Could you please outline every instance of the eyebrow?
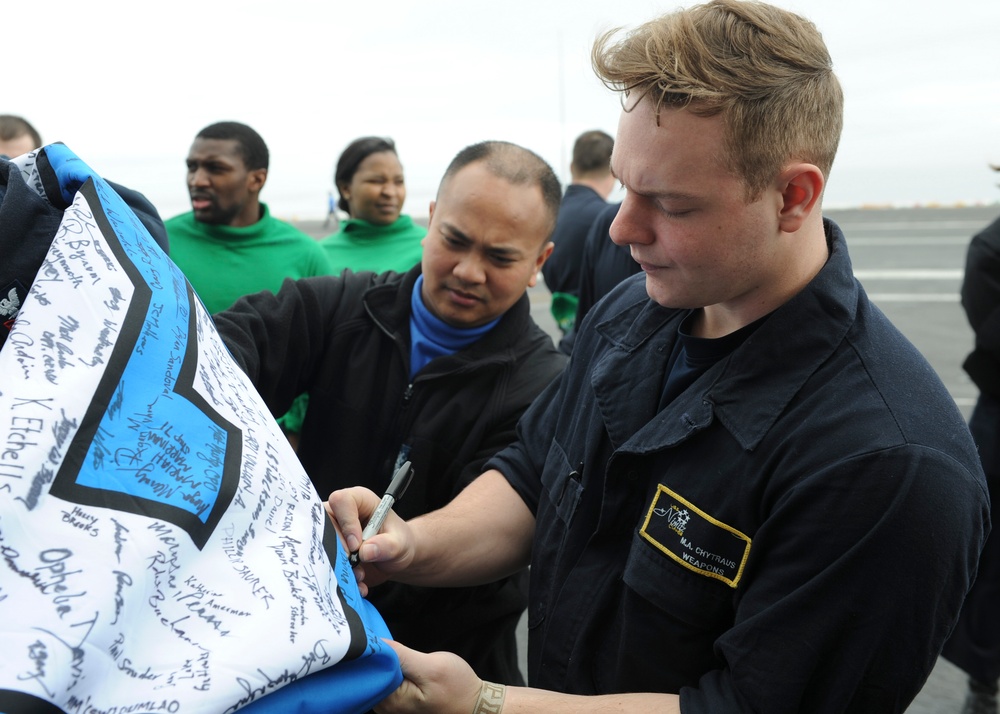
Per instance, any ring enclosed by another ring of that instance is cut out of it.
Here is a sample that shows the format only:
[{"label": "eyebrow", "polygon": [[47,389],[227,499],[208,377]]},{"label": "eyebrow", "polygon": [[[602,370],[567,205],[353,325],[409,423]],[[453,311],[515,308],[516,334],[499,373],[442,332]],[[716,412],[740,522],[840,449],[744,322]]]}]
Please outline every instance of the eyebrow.
[{"label": "eyebrow", "polygon": [[[465,242],[471,244],[475,242],[473,239],[450,222],[442,221],[442,227],[448,234]],[[489,252],[500,255],[521,257],[522,251],[515,247],[489,245],[484,248]]]},{"label": "eyebrow", "polygon": [[447,229],[447,232],[452,235],[452,237],[458,238],[467,242],[473,242],[471,238],[453,224],[446,221],[442,221],[442,228]]},{"label": "eyebrow", "polygon": [[491,254],[501,256],[515,258],[519,258],[523,255],[521,251],[515,248],[500,246],[489,246],[485,249]]},{"label": "eyebrow", "polygon": [[371,177],[401,178],[404,178],[404,174],[402,171],[398,172],[387,171],[372,169],[359,169],[356,173],[356,175],[361,175]]},{"label": "eyebrow", "polygon": [[697,195],[678,191],[656,192],[645,192],[632,188],[628,188],[621,180],[612,166],[611,170],[612,176],[627,190],[640,196],[666,200],[681,201],[697,201],[703,198]]},{"label": "eyebrow", "polygon": [[210,155],[205,157],[195,157],[189,156],[186,160],[187,163],[199,163],[203,164],[210,163],[232,164],[232,161],[220,155]]}]

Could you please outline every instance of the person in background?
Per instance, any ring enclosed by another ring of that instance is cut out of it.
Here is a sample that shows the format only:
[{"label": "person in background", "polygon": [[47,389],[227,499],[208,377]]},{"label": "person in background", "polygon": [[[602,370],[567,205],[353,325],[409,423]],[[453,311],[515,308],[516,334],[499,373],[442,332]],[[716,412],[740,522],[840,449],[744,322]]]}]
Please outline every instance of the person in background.
[{"label": "person in background", "polygon": [[406,196],[405,180],[394,142],[389,138],[363,137],[350,143],[338,159],[333,179],[340,196],[337,206],[350,216],[340,224],[339,230],[321,241],[335,274],[344,270],[381,272],[389,270],[405,272],[421,261],[421,241],[428,231],[401,212]]},{"label": "person in background", "polygon": [[[325,254],[317,241],[290,224],[272,216],[267,205],[260,200],[260,193],[266,183],[269,163],[269,151],[261,136],[252,128],[239,122],[225,121],[207,126],[196,135],[187,157],[187,184],[192,210],[164,222],[171,244],[171,257],[188,279],[210,314],[229,308],[241,296],[263,290],[277,291],[284,280],[331,274],[331,269]],[[295,447],[305,408],[304,397],[277,420]]]},{"label": "person in background", "polygon": [[39,133],[35,129],[26,119],[15,115],[0,115],[0,155],[9,158],[13,158],[29,152],[42,146],[42,140]]},{"label": "person in background", "polygon": [[871,302],[853,273],[846,239],[837,225],[822,216],[821,201],[842,130],[843,95],[822,37],[811,21],[763,2],[711,0],[598,39],[591,57],[604,84],[625,94],[611,164],[626,193],[610,235],[628,248],[644,272],[624,281],[587,313],[568,368],[521,417],[515,442],[487,462],[484,473],[441,510],[408,521],[390,514],[380,533],[361,543],[362,528],[381,495],[358,487],[332,493],[329,507],[350,550],[359,549],[358,578],[374,594],[385,579],[419,585],[470,584],[530,564],[528,676],[531,689],[484,683],[461,659],[445,652],[424,654],[394,642],[406,680],[377,710],[447,714],[635,712],[902,713],[927,679],[972,582],[989,523],[986,485],[974,443],[953,399],[925,359]]},{"label": "person in background", "polygon": [[570,169],[572,182],[566,187],[553,240],[555,247],[552,255],[543,268],[544,282],[552,294],[551,311],[560,329],[564,334],[571,330],[576,317],[582,261],[586,236],[597,217],[607,205],[606,201],[614,187],[615,179],[611,172],[610,163],[614,140],[609,134],[599,130],[583,132],[575,141]]},{"label": "person in background", "polygon": [[[221,336],[274,413],[281,413],[297,393],[306,392],[309,398],[297,454],[320,494],[357,483],[383,492],[396,468],[408,459],[414,467],[413,481],[396,508],[411,517],[444,506],[478,474],[486,460],[513,440],[517,421],[532,400],[561,372],[566,360],[532,319],[527,291],[553,247],[549,240],[558,212],[560,186],[550,167],[534,153],[507,142],[486,142],[465,148],[449,164],[432,207],[421,261],[405,272],[344,272],[337,276],[286,282],[278,293],[247,296],[214,318]],[[518,665],[515,631],[526,601],[526,573],[522,568],[470,587],[443,590],[394,584],[371,597],[395,637],[416,647],[460,652],[481,675],[505,682],[524,682]]]},{"label": "person in background", "polygon": [[572,353],[578,329],[586,315],[597,302],[625,279],[642,271],[641,267],[632,257],[628,246],[618,245],[610,238],[610,228],[620,208],[621,203],[607,205],[599,214],[586,237],[580,271],[579,295],[574,326],[559,342],[559,350],[568,355]]},{"label": "person in background", "polygon": [[211,314],[229,307],[241,296],[263,290],[277,291],[285,278],[299,278],[330,274],[330,268],[324,253],[315,240],[290,224],[273,217],[260,195],[268,176],[269,154],[266,144],[256,131],[241,122],[225,121],[207,126],[196,135],[187,157],[187,184],[192,210],[169,219],[165,223],[171,244],[171,257],[188,279]]},{"label": "person in background", "polygon": [[[22,117],[15,115],[0,115],[0,157],[15,158],[43,147],[42,137],[32,124]],[[169,253],[169,243],[164,224],[155,206],[142,194],[112,181],[107,182],[130,207],[147,229],[156,242],[165,253]],[[9,288],[3,294],[0,299],[6,298],[9,293]],[[0,309],[0,318],[5,318],[5,313]]]},{"label": "person in background", "polygon": [[[962,304],[969,322],[975,333],[975,346],[962,365],[981,393],[968,423],[977,445],[989,488],[992,520],[996,524],[1000,515],[1000,217],[973,237],[968,249],[965,275],[961,291]],[[997,714],[998,680],[1000,676],[1000,540],[994,531],[987,540],[980,559],[978,576],[967,597],[955,629],[943,649],[942,655],[969,675],[969,691],[961,714]],[[993,166],[993,170],[1000,171],[1000,166]]]},{"label": "person in background", "polygon": [[[42,147],[42,139],[26,120],[8,116],[0,117],[0,136],[7,135],[11,140],[24,142],[12,148],[18,155],[9,159],[6,154],[6,148],[0,147],[0,254],[3,258],[0,262],[0,347],[2,347],[47,256],[53,236],[59,227],[68,204],[55,205],[26,184],[23,171],[28,161],[35,161],[37,157],[24,156]],[[107,182],[134,213],[163,251],[168,252],[168,242],[162,219],[154,206],[143,194],[112,182]],[[12,135],[11,127],[30,127],[28,133]],[[53,195],[63,195],[57,191]]]},{"label": "person in background", "polygon": [[331,223],[335,229],[339,226],[339,219],[337,215],[337,199],[332,191],[328,191],[327,214],[322,227],[325,229],[329,228]]}]

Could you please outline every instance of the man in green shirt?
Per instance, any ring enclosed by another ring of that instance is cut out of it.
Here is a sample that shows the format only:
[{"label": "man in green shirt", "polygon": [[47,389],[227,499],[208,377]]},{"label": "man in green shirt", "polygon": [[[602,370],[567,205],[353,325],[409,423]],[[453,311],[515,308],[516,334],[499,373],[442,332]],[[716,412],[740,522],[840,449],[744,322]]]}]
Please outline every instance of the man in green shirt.
[{"label": "man in green shirt", "polygon": [[241,296],[263,290],[277,291],[285,277],[300,278],[331,273],[328,260],[316,241],[291,225],[273,217],[259,196],[267,177],[269,155],[266,145],[258,133],[248,126],[235,122],[221,122],[206,127],[196,137],[187,156],[187,183],[193,210],[170,219],[165,223],[171,246],[171,257],[189,280],[211,314],[226,309]]}]

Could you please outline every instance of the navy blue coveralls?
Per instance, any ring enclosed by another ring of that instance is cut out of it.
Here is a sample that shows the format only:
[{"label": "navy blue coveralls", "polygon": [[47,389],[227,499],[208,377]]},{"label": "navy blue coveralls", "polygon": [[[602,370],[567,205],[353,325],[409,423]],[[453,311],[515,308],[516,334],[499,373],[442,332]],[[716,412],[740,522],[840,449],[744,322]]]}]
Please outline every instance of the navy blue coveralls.
[{"label": "navy blue coveralls", "polygon": [[868,299],[852,272],[843,234],[827,220],[830,260],[805,289],[777,310],[742,344],[658,412],[664,369],[685,311],[667,310],[648,299],[640,275],[625,281],[586,317],[567,371],[540,396],[518,424],[518,441],[486,464],[502,471],[535,515],[529,602],[529,685],[571,693],[680,692],[682,712],[901,712],[922,686],[953,624],[972,579],[989,520],[985,482],[968,429],[949,394],[925,360]]}]

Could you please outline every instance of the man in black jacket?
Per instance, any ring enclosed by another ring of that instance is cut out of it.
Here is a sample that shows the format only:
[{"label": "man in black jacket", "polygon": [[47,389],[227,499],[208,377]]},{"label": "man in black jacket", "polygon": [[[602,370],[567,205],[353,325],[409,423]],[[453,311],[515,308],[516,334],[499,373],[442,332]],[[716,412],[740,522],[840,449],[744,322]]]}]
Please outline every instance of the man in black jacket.
[{"label": "man in black jacket", "polygon": [[601,130],[591,130],[579,135],[574,144],[571,171],[572,183],[567,186],[552,239],[554,246],[553,256],[543,267],[544,280],[553,297],[551,310],[560,329],[565,333],[572,329],[576,313],[581,277],[581,266],[586,238],[592,224],[607,205],[606,200],[615,186],[615,178],[611,172],[610,161],[615,139]]},{"label": "man in black jacket", "polygon": [[[566,360],[531,318],[527,292],[552,249],[551,236],[559,206],[560,186],[550,167],[531,151],[503,142],[484,142],[462,150],[448,167],[432,207],[420,265],[406,273],[352,273],[286,282],[276,295],[266,292],[246,297],[214,318],[222,336],[275,415],[283,413],[298,393],[310,394],[297,454],[322,497],[344,486],[363,485],[382,493],[397,465],[409,459],[416,474],[395,510],[407,519],[444,506],[477,475],[488,458],[514,440],[516,422],[535,396],[561,372]],[[453,651],[467,658],[481,676],[511,683],[523,681],[517,664],[515,628],[526,603],[526,572],[475,588],[425,589],[392,583],[372,591],[372,598],[396,639],[420,649]]]},{"label": "man in black jacket", "polygon": [[[962,304],[975,335],[975,345],[962,366],[981,392],[969,422],[970,429],[978,447],[991,497],[991,518],[995,524],[1000,516],[1000,217],[973,237],[968,249],[965,275],[961,292]],[[1000,675],[1000,619],[997,612],[1000,595],[1000,541],[995,534],[987,539],[980,558],[978,577],[967,597],[957,624],[943,651],[945,657],[969,674],[969,693],[961,714],[989,714],[997,712],[998,679]]]}]

